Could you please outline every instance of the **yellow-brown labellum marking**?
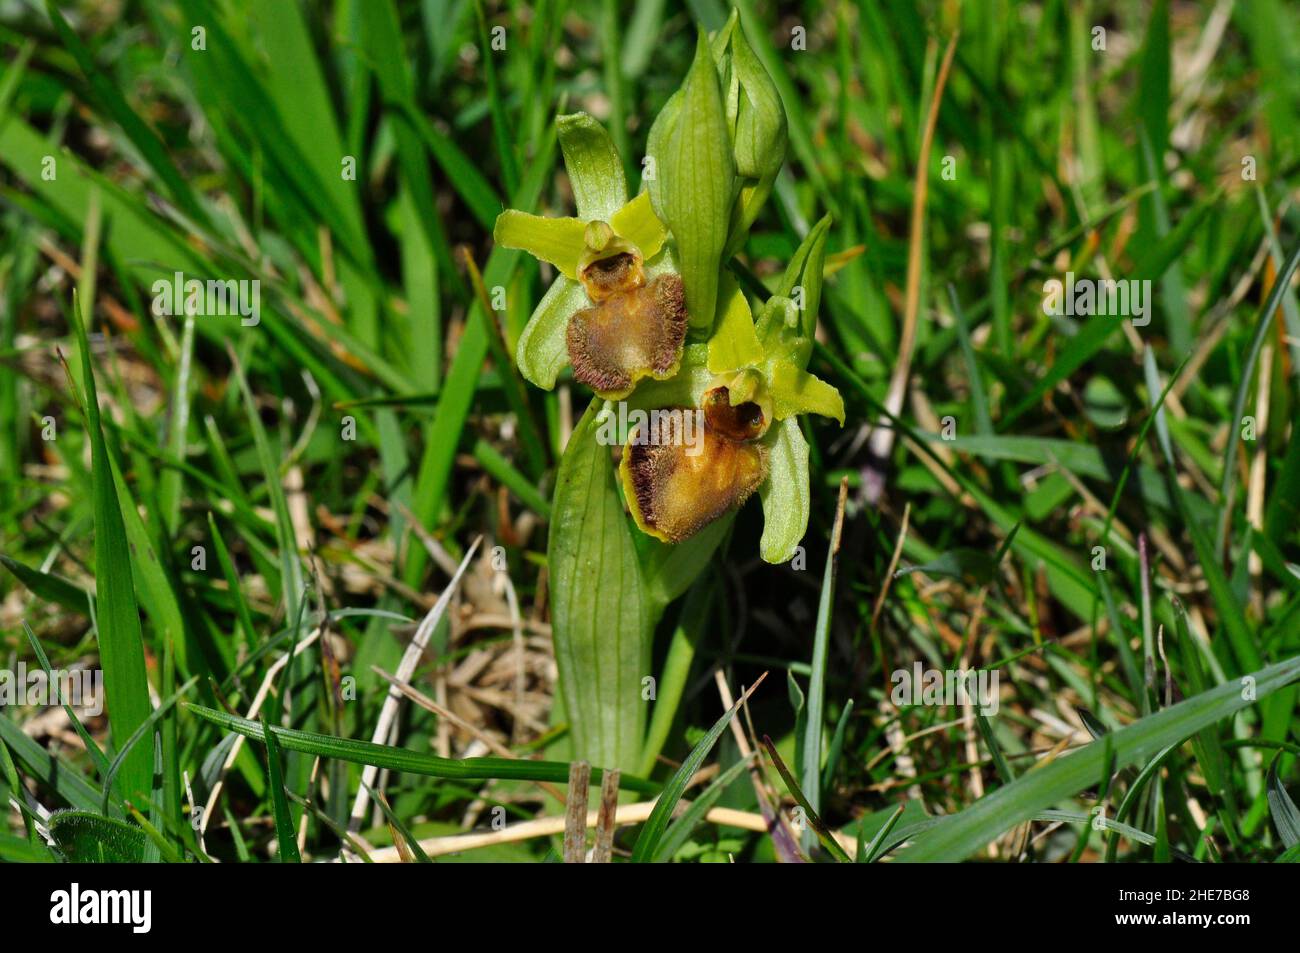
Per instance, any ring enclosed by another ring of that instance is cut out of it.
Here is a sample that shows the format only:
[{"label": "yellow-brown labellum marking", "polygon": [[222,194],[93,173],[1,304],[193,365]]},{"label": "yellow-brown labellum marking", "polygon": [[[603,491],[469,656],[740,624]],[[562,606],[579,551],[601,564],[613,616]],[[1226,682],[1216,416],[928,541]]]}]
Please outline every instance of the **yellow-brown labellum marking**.
[{"label": "yellow-brown labellum marking", "polygon": [[[725,418],[715,411],[711,416],[706,395],[705,422],[700,444],[693,447],[682,442],[660,443],[650,440],[644,423],[631,435],[620,465],[620,474],[631,513],[640,529],[666,542],[675,543],[687,539],[730,510],[741,506],[767,477],[767,448],[751,440],[737,439],[713,425],[712,418]],[[741,404],[736,419],[750,420],[757,407]],[[729,431],[733,422],[724,419]],[[692,413],[688,407],[680,412]],[[726,403],[725,388],[722,399]]]},{"label": "yellow-brown labellum marking", "polygon": [[567,328],[567,345],[576,378],[606,397],[626,396],[640,377],[651,376],[661,379],[672,376],[678,368],[688,323],[682,279],[676,274],[663,274],[647,282],[641,262],[634,254],[624,252],[590,263],[579,276],[594,306],[574,313]]}]

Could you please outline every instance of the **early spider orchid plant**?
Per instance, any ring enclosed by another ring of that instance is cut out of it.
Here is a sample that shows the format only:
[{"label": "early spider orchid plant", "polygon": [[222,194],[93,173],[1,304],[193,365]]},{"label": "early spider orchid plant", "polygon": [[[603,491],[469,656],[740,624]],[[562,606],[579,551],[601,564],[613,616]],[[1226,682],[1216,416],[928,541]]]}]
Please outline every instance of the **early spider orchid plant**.
[{"label": "early spider orchid plant", "polygon": [[[702,574],[737,510],[757,492],[765,515],[760,555],[771,563],[789,560],[806,531],[809,513],[808,449],[798,419],[808,412],[845,420],[839,392],[809,372],[830,220],[818,222],[757,311],[725,265],[741,247],[784,162],[787,123],[777,90],[749,46],[735,14],[710,40],[701,34],[691,69],[649,130],[642,191],[630,199],[620,157],[604,128],[584,112],[558,117],[558,134],[578,214],[552,219],[508,209],[497,220],[494,236],[499,245],[526,250],[559,272],[519,338],[515,357],[524,378],[549,391],[565,367],[597,395],[565,446],[557,478],[549,541],[553,630],[564,711],[570,726],[574,756],[624,771],[650,771],[679,699],[684,673],[665,673],[657,698],[650,651],[654,628],[663,610]],[[617,472],[605,435],[615,400],[643,416],[624,438]],[[652,432],[652,419],[683,421],[698,418],[701,427]],[[647,741],[647,702],[653,702],[653,720]]]}]

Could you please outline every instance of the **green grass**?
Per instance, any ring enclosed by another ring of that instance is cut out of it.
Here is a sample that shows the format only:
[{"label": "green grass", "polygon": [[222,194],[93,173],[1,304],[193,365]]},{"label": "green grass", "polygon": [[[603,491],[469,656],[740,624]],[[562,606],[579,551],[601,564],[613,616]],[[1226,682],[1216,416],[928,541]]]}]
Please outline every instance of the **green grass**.
[{"label": "green grass", "polygon": [[[356,850],[346,831],[365,763],[391,770],[360,834],[374,847],[455,833],[471,826],[558,814],[573,743],[600,741],[629,801],[666,795],[663,807],[616,838],[616,860],[958,860],[1269,862],[1295,858],[1300,634],[1300,318],[1293,275],[1300,260],[1300,29],[1283,3],[1236,4],[1220,38],[1182,4],[992,3],[738,2],[745,33],[785,104],[790,150],[769,200],[729,269],[752,297],[766,296],[811,228],[830,215],[813,371],[843,394],[848,420],[803,419],[812,486],[810,526],[794,562],[773,567],[758,560],[763,514],[756,500],[687,547],[661,547],[622,522],[615,488],[590,503],[604,522],[599,566],[578,550],[548,566],[546,538],[568,492],[558,461],[592,396],[565,371],[553,393],[525,387],[510,357],[554,270],[490,240],[498,211],[575,214],[553,118],[587,110],[609,127],[634,193],[651,124],[697,58],[696,26],[721,28],[730,9],[717,0],[464,0],[293,2],[138,0],[110,18],[95,3],[51,0],[0,9],[0,649],[6,664],[103,670],[104,712],[75,709],[58,737],[27,734],[36,706],[0,709],[0,801],[27,790],[0,830],[0,860],[81,859],[98,836],[109,853],[158,859],[291,860],[318,861]],[[1045,315],[1043,282],[1069,273],[1151,281],[1150,324]],[[389,745],[369,744],[404,646],[477,536],[485,540],[411,682],[433,707],[406,698]],[[1002,680],[998,711],[963,719],[960,708],[891,704],[892,672],[991,668]],[[260,281],[261,319],[153,315],[154,282],[185,277]],[[932,138],[922,235],[910,231],[925,125],[947,42],[960,32]],[[903,339],[910,273],[918,306],[908,390],[896,415],[885,398]],[[592,627],[557,661],[549,632],[553,605],[589,602]],[[467,857],[545,861],[559,836],[494,844]],[[243,738],[200,843],[189,818],[208,801],[236,733]],[[708,155],[679,157],[701,201],[719,202]],[[713,806],[778,820],[769,834],[713,823]],[[714,680],[720,670],[734,698],[771,671],[732,723]],[[888,461],[868,459],[866,427],[897,430]],[[63,813],[57,853],[35,831],[40,808]],[[836,563],[827,565],[842,480],[849,486]],[[601,676],[560,690],[555,666]],[[724,782],[688,784],[695,769],[715,764]],[[726,122],[698,84],[696,111]],[[636,587],[608,582],[649,565]]]}]

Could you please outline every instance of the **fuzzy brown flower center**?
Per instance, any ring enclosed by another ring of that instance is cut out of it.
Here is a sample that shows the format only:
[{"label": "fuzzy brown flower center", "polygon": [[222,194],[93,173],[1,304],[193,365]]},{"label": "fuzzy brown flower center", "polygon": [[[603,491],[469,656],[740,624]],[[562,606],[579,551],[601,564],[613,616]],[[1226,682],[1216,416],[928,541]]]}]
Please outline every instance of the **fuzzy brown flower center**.
[{"label": "fuzzy brown flower center", "polygon": [[619,255],[590,264],[582,275],[594,306],[574,313],[567,328],[567,346],[576,379],[607,397],[625,396],[642,376],[667,377],[677,370],[688,322],[682,278],[674,274],[663,274],[645,283],[639,265],[631,255]]}]

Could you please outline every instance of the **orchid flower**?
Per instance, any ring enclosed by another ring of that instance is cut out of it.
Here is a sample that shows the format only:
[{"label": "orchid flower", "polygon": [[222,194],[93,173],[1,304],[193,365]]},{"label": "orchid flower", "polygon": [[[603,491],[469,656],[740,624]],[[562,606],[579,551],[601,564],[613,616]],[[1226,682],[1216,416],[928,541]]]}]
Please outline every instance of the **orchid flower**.
[{"label": "orchid flower", "polygon": [[498,216],[493,236],[498,245],[524,250],[553,266],[561,273],[535,310],[518,343],[517,362],[526,379],[549,390],[565,364],[573,365],[575,378],[609,400],[627,396],[644,376],[664,380],[677,372],[687,326],[684,286],[666,244],[667,230],[654,211],[647,191],[628,201],[620,157],[604,129],[590,115],[579,113],[558,118],[559,136],[578,208],[578,217],[546,218],[511,209]]}]

